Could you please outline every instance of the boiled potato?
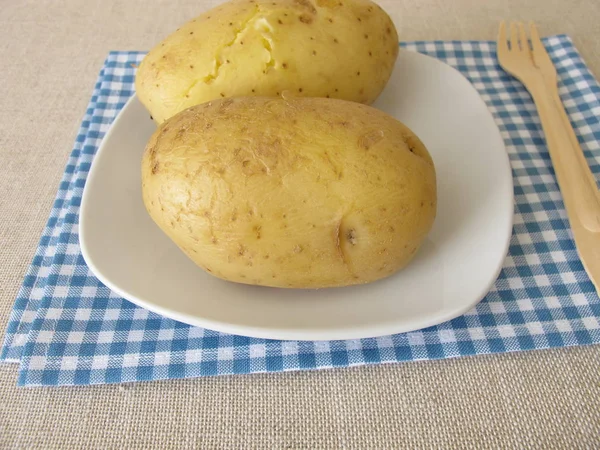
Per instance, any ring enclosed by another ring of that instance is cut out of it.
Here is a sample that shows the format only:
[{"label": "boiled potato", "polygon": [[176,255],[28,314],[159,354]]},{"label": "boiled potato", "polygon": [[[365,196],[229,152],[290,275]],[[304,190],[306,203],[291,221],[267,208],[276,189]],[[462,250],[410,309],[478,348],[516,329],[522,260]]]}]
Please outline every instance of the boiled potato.
[{"label": "boiled potato", "polygon": [[421,141],[404,125],[382,111],[357,103],[327,98],[289,98],[244,97],[221,99],[193,107],[180,113],[159,126],[148,142],[142,160],[142,181],[143,201],[152,219],[195,263],[215,276],[235,282],[278,287],[309,288],[340,286],[370,282],[390,275],[405,266],[413,257],[432,226],[436,211],[436,177],[432,159]]},{"label": "boiled potato", "polygon": [[299,96],[340,98],[369,104],[376,99],[388,81],[398,53],[398,37],[393,22],[379,6],[367,0],[232,0],[203,14],[184,25],[149,52],[140,65],[136,77],[136,90],[138,97],[158,123],[191,106],[223,97],[250,96],[277,96],[287,90]]}]

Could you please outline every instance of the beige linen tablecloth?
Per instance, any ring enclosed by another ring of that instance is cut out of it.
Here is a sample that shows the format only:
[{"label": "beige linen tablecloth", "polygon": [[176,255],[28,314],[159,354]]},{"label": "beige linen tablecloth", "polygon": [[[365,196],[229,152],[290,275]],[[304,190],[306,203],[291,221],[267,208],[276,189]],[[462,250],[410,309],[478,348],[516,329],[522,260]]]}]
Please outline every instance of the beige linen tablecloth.
[{"label": "beige linen tablecloth", "polygon": [[[264,375],[237,376],[77,388],[16,388],[17,365],[0,365],[0,448],[392,448],[598,448],[600,441],[600,346],[333,370]],[[46,0],[0,0],[0,332],[4,330],[13,301],[37,244],[98,73],[109,50],[146,50],[183,22],[219,2],[212,0],[76,0],[57,2]],[[396,22],[402,40],[461,39],[493,39],[500,19],[535,20],[544,34],[568,33],[595,74],[600,77],[600,2],[593,0],[379,0]]]}]

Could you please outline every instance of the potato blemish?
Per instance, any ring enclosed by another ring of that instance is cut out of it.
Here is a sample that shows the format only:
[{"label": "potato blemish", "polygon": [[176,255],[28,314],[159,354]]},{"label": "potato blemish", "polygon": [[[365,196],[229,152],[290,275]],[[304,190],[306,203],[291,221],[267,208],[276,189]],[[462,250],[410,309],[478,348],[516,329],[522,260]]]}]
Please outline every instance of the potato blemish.
[{"label": "potato blemish", "polygon": [[365,149],[363,150],[368,150],[381,141],[384,137],[384,132],[381,130],[374,130],[363,135],[359,138],[358,143],[359,147]]},{"label": "potato blemish", "polygon": [[295,3],[308,9],[311,14],[315,14],[318,12],[317,11],[313,4],[308,0],[294,0]]},{"label": "potato blemish", "polygon": [[355,230],[353,229],[349,229],[346,233],[346,238],[351,245],[356,245],[356,237]]}]

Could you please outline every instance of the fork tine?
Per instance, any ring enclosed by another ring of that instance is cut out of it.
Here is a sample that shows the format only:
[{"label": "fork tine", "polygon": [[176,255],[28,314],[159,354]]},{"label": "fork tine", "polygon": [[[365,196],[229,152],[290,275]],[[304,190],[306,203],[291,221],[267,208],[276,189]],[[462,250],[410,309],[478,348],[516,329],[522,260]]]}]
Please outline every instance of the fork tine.
[{"label": "fork tine", "polygon": [[518,24],[519,29],[520,41],[522,51],[526,52],[529,54],[531,54],[530,46],[528,37],[526,31],[525,26],[522,22]]},{"label": "fork tine", "polygon": [[506,33],[506,24],[503,20],[500,24],[499,29],[497,41],[497,50],[499,58],[500,58],[508,52],[508,43]]},{"label": "fork tine", "polygon": [[557,81],[557,76],[556,69],[539,35],[537,28],[533,22],[529,23],[532,48],[532,56],[534,64],[537,67],[543,69],[545,75],[551,84],[555,84]]},{"label": "fork tine", "polygon": [[515,23],[511,23],[510,26],[510,35],[511,51],[519,51],[519,41],[517,28],[517,24]]},{"label": "fork tine", "polygon": [[534,23],[531,21],[529,25],[530,29],[531,41],[533,51],[534,59],[535,59],[536,54],[542,55],[546,52],[545,48],[539,36],[538,31]]}]

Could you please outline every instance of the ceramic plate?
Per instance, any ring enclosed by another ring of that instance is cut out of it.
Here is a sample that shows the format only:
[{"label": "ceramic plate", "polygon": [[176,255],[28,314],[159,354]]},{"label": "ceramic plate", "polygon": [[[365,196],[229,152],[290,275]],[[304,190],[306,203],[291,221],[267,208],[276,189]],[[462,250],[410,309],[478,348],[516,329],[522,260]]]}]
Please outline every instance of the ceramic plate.
[{"label": "ceramic plate", "polygon": [[431,233],[413,261],[406,269],[384,280],[361,286],[315,290],[290,290],[241,285],[214,278],[195,266],[152,222],[142,203],[140,161],[145,145],[155,126],[135,96],[131,98],[112,125],[95,157],[85,188],[80,215],[80,242],[83,255],[90,268],[102,282],[123,297],[142,307],[182,322],[224,332],[262,338],[312,340],[364,338],[409,331],[437,324],[463,314],[483,298],[498,275],[507,251],[512,227],[513,205],[512,178],[508,159],[498,128],[479,94],[459,72],[432,57],[401,50],[395,70],[386,88],[375,105],[405,123],[422,139],[434,159],[438,180],[438,214]]}]

